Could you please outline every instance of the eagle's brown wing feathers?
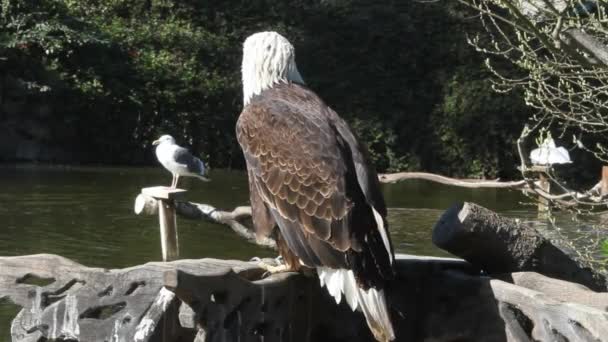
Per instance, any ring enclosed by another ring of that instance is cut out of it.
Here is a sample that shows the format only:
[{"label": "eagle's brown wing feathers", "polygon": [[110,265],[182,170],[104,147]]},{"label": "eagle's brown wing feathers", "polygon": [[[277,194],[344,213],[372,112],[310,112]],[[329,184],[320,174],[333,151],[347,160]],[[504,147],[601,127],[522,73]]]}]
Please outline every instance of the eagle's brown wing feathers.
[{"label": "eagle's brown wing feathers", "polygon": [[[375,264],[373,268],[389,277],[390,264],[387,253],[377,232],[370,231],[376,224],[357,180],[356,162],[348,150],[348,144],[338,131],[345,129],[352,135],[343,122],[334,122],[337,117],[316,95],[301,86],[285,84],[266,90],[263,96],[254,97],[242,112],[237,124],[237,137],[242,147],[247,163],[255,225],[258,234],[268,234],[272,230],[267,223],[271,222],[266,215],[270,213],[279,227],[280,232],[290,249],[308,266],[325,266],[337,268],[361,268]],[[362,244],[377,244],[384,256],[362,251]],[[263,203],[267,211],[261,210],[259,202]],[[263,218],[256,218],[258,211]],[[380,211],[385,217],[385,208]]]},{"label": "eagle's brown wing feathers", "polygon": [[[250,198],[250,202],[252,209],[252,218],[257,237],[266,237],[270,236],[276,224],[275,220],[258,192],[258,188],[254,182],[249,182]],[[252,171],[248,169],[248,176],[251,180],[254,176]]]},{"label": "eagle's brown wing feathers", "polygon": [[264,202],[280,213],[282,217],[290,221],[299,221],[309,234],[313,234],[320,239],[341,246],[343,251],[350,247],[347,241],[333,241],[342,240],[343,236],[332,234],[330,222],[343,219],[352,205],[345,195],[343,175],[345,171],[340,159],[340,151],[332,144],[327,143],[335,139],[331,130],[324,121],[315,122],[314,130],[307,126],[300,117],[293,115],[284,115],[278,114],[291,109],[284,103],[273,103],[274,111],[268,111],[266,106],[255,104],[248,105],[239,120],[237,135],[242,146],[248,163],[250,179],[254,179],[254,185]]}]

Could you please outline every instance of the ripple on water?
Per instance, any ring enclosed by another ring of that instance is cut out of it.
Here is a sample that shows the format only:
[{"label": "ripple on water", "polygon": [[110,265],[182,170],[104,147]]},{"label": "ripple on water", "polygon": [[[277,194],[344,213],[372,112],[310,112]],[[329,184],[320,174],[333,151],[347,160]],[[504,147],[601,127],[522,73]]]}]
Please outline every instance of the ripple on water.
[{"label": "ripple on water", "polygon": [[431,241],[432,229],[435,223],[444,210],[420,208],[416,209],[408,208],[389,208],[388,220],[389,222],[389,227],[395,250],[398,253],[439,256],[447,256],[449,254],[439,249],[433,245]]}]

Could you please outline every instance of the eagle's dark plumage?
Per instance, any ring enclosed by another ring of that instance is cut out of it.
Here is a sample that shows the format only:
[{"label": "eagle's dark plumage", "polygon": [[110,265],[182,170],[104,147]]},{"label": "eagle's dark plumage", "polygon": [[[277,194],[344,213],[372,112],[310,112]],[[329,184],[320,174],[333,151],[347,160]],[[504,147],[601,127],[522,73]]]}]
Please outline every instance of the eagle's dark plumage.
[{"label": "eagle's dark plumage", "polygon": [[302,84],[293,59],[293,47],[279,34],[266,32],[257,35],[252,47],[245,43],[245,56],[248,52],[264,60],[259,62],[273,72],[284,70],[288,73],[295,73],[296,81],[280,78],[265,86],[255,87],[249,84],[246,73],[251,71],[255,75],[263,75],[264,70],[248,64],[244,55],[243,68],[245,106],[237,122],[236,133],[247,163],[253,220],[257,235],[268,236],[277,228],[279,251],[291,268],[296,269],[302,264],[317,269],[321,281],[339,303],[343,296],[350,306],[363,312],[372,331],[378,340],[386,341],[395,339],[383,290],[387,281],[393,278],[393,251],[387,227],[386,210],[376,173],[370,165],[365,147],[359,143],[346,123],[313,92]]},{"label": "eagle's dark plumage", "polygon": [[247,163],[254,221],[258,234],[269,235],[277,222],[281,234],[290,249],[306,266],[313,267],[321,266],[352,269],[360,285],[365,288],[374,287],[383,287],[385,281],[393,276],[390,255],[383,243],[381,233],[376,228],[372,207],[376,209],[383,219],[386,228],[386,209],[375,171],[369,167],[365,151],[353,135],[345,122],[318,97],[304,86],[291,83],[283,83],[264,91],[253,98],[240,115],[237,125],[237,138],[243,149]]}]

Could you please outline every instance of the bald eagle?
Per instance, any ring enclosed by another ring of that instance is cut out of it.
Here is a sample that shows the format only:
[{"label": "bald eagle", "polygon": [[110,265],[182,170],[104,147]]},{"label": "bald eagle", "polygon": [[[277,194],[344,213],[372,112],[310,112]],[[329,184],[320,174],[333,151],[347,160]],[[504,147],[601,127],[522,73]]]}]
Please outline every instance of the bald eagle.
[{"label": "bald eagle", "polygon": [[275,32],[260,32],[248,37],[244,43],[242,69],[244,108],[237,122],[237,136],[246,160],[254,226],[258,236],[270,236],[278,226],[278,248],[289,269],[296,270],[302,265],[316,269],[321,283],[339,304],[343,297],[351,308],[362,311],[375,338],[380,341],[391,341],[395,337],[387,306],[384,288],[394,275],[394,256],[386,219],[387,211],[376,174],[370,164],[366,149],[357,139],[347,124],[311,90],[306,87],[296,65],[294,48],[287,39]]}]

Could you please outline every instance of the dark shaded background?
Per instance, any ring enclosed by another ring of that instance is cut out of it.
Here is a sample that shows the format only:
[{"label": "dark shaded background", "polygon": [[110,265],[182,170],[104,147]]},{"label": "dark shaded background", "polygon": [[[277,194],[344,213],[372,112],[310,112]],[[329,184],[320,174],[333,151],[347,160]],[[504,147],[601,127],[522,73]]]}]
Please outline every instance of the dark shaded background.
[{"label": "dark shaded background", "polygon": [[242,40],[256,31],[275,30],[287,36],[296,47],[298,64],[305,81],[349,122],[370,147],[378,170],[424,170],[459,177],[516,177],[516,140],[529,113],[517,94],[500,95],[493,92],[481,56],[466,43],[466,35],[479,31],[479,18],[450,1],[429,2],[401,1],[234,1],[102,0],[82,2],[62,0],[8,0],[3,2],[0,39],[0,160],[68,163],[137,165],[154,163],[150,142],[165,132],[208,160],[212,167],[243,168],[243,159],[235,139],[234,125],[242,106],[240,66]]}]

